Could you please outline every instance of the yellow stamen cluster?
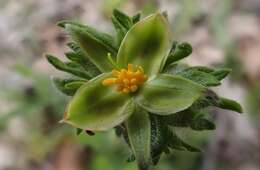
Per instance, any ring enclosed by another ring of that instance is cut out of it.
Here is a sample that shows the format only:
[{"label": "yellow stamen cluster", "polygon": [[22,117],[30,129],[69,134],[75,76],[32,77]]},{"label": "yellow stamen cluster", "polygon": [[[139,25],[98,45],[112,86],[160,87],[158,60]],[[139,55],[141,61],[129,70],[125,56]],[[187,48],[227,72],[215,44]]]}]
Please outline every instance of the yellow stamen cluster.
[{"label": "yellow stamen cluster", "polygon": [[112,70],[112,75],[115,77],[105,79],[102,83],[104,86],[117,85],[117,91],[124,93],[134,92],[137,91],[138,87],[139,86],[145,82],[148,78],[144,73],[143,67],[139,66],[136,68],[134,68],[132,64],[128,64],[128,67],[126,71],[126,69],[116,70]]}]

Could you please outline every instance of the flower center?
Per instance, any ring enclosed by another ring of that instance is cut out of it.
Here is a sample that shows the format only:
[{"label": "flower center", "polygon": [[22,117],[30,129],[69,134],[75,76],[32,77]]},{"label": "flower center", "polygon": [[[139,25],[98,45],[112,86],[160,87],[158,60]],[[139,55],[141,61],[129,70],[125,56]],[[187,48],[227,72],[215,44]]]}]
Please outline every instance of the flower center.
[{"label": "flower center", "polygon": [[134,92],[137,91],[138,87],[144,83],[148,79],[147,75],[144,74],[144,71],[142,67],[141,66],[135,67],[134,68],[132,64],[128,64],[128,65],[127,69],[116,70],[112,70],[112,75],[114,76],[110,78],[106,78],[102,83],[104,86],[117,85],[117,91],[124,93]]}]

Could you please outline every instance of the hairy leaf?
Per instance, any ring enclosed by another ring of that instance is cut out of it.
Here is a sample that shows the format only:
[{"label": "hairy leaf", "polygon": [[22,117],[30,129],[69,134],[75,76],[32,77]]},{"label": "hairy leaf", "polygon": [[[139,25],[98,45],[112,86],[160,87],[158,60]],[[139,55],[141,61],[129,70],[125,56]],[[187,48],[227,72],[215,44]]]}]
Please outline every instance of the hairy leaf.
[{"label": "hairy leaf", "polygon": [[128,135],[132,149],[135,155],[136,161],[137,159],[138,167],[142,170],[148,170],[151,164],[151,126],[148,112],[139,107],[136,107],[134,112],[129,118],[126,122],[126,124]]},{"label": "hairy leaf", "polygon": [[88,59],[87,55],[76,43],[72,42],[68,43],[67,45],[74,51],[72,52],[65,53],[66,57],[72,61],[77,62],[85,69],[88,73],[89,74],[93,77],[97,76],[97,75],[101,74],[101,73],[97,67]]},{"label": "hairy leaf", "polygon": [[184,58],[189,56],[192,52],[192,48],[190,44],[185,42],[183,43],[173,44],[173,48],[174,47],[172,51],[169,55],[166,62],[165,66],[168,66],[170,64],[180,60]]},{"label": "hairy leaf", "polygon": [[83,71],[79,69],[74,67],[75,66],[64,63],[56,57],[55,57],[51,55],[46,55],[46,57],[49,63],[53,65],[56,69],[70,73],[76,76],[81,77],[87,79],[91,78],[91,77],[88,73]]},{"label": "hairy leaf", "polygon": [[220,100],[218,107],[221,107],[219,108],[235,111],[239,113],[242,113],[243,111],[241,105],[237,102],[233,100],[221,97]]},{"label": "hairy leaf", "polygon": [[216,77],[219,81],[225,78],[232,70],[231,69],[223,68],[221,69],[217,69],[211,73],[212,75]]},{"label": "hairy leaf", "polygon": [[57,89],[58,89],[63,93],[70,96],[73,96],[79,87],[79,86],[76,88],[67,88],[66,86],[71,83],[77,82],[81,84],[81,85],[86,82],[85,80],[75,79],[70,78],[64,79],[56,77],[55,77],[51,79],[53,80],[53,81]]},{"label": "hairy leaf", "polygon": [[80,25],[69,22],[68,22],[64,25],[66,25],[66,29],[69,33],[74,41],[82,48],[87,55],[88,59],[93,63],[103,72],[107,72],[112,70],[112,66],[106,57],[108,53],[111,53],[113,57],[114,56],[115,56],[117,52],[117,48],[115,47],[114,46],[112,42],[114,41],[112,37],[111,36],[104,33],[98,31],[90,27]]},{"label": "hairy leaf", "polygon": [[179,75],[183,77],[193,81],[204,86],[208,87],[212,86],[216,86],[220,85],[220,84],[219,80],[212,75],[211,74],[196,70],[188,69],[178,73],[177,75]]}]

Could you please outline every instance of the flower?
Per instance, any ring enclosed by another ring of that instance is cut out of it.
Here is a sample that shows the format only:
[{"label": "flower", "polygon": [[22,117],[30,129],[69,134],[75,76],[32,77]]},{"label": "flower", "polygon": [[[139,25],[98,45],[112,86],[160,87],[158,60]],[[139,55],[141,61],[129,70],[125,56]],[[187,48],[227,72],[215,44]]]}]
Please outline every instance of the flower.
[{"label": "flower", "polygon": [[[84,50],[89,51],[91,61],[104,73],[90,80],[80,87],[68,105],[64,117],[63,121],[79,128],[92,131],[102,131],[107,130],[128,121],[134,120],[138,122],[142,120],[142,124],[150,124],[144,119],[149,119],[148,113],[160,115],[168,115],[176,113],[189,107],[204,93],[205,87],[179,76],[162,73],[171,45],[170,38],[170,30],[167,21],[161,13],[156,13],[147,17],[133,25],[124,38],[119,48],[116,58],[115,65],[119,68],[115,68],[113,64],[105,57],[100,58],[106,54],[103,50],[98,51],[100,55],[91,55],[91,52],[96,49],[87,46]],[[68,28],[76,38],[80,45],[85,42],[80,38],[86,36],[77,31],[76,27],[70,26]]]},{"label": "flower", "polygon": [[145,81],[147,81],[148,76],[144,74],[144,71],[142,67],[140,65],[135,72],[132,64],[128,64],[128,67],[126,71],[126,69],[116,70],[112,70],[113,78],[108,78],[103,80],[102,84],[106,86],[109,85],[117,85],[117,91],[124,93],[135,92],[138,90],[138,86],[142,85]]}]

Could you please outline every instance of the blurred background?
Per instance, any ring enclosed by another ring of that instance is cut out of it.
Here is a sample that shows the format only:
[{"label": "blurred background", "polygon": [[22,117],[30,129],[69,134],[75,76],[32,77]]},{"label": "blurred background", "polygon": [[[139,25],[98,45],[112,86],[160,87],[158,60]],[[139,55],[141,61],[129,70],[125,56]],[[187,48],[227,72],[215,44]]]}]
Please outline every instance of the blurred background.
[{"label": "blurred background", "polygon": [[89,136],[83,133],[77,137],[74,129],[58,122],[62,117],[65,106],[69,98],[59,92],[55,88],[51,81],[51,76],[62,74],[48,64],[42,53],[50,53],[64,58],[63,54],[66,50],[66,35],[60,28],[56,26],[56,22],[63,19],[76,19],[106,32],[114,34],[110,19],[114,8],[120,9],[131,15],[141,10],[144,16],[156,11],[167,11],[175,41],[189,41],[194,49],[193,55],[184,61],[191,65],[224,66],[232,68],[233,72],[223,83],[221,87],[213,89],[224,96],[241,102],[245,113],[241,115],[228,111],[212,109],[217,125],[217,130],[212,132],[192,133],[184,128],[182,136],[186,141],[202,148],[202,153],[175,152],[169,156],[164,156],[158,166],[153,170],[260,170],[260,28],[260,0],[254,0],[117,0],[0,0],[0,113],[0,170],[136,170],[136,163],[127,163],[129,151],[121,139],[117,138],[113,130],[106,133],[99,133],[94,136]]}]

